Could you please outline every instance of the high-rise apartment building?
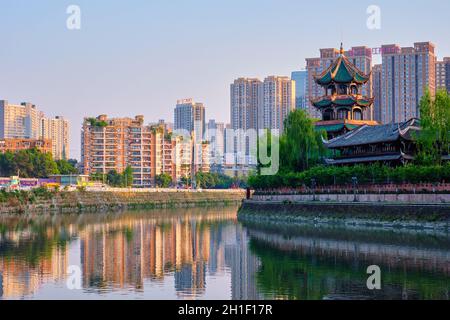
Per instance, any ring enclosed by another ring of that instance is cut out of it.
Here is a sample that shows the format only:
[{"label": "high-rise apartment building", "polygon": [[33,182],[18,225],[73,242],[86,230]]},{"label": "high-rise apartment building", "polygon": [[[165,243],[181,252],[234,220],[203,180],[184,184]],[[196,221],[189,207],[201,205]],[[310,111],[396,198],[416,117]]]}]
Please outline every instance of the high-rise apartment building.
[{"label": "high-rise apartment building", "polygon": [[24,103],[17,105],[9,104],[8,101],[0,100],[0,138],[40,139],[41,120],[43,117],[43,113],[38,110],[35,105],[28,103]]},{"label": "high-rise apartment building", "polygon": [[450,92],[450,57],[446,57],[441,61],[437,61],[436,64],[436,88],[439,89],[444,89]]},{"label": "high-rise apartment building", "polygon": [[143,116],[137,116],[133,119],[129,118],[117,118],[109,119],[106,115],[102,115],[96,118],[86,118],[83,125],[82,134],[81,159],[82,166],[84,173],[88,175],[94,173],[106,174],[113,170],[122,173],[129,165],[133,170],[133,185],[143,187],[152,185],[154,174],[151,170],[152,164],[152,152],[156,151],[154,145],[152,149],[152,139],[153,137],[151,128],[143,125],[144,121]]},{"label": "high-rise apartment building", "polygon": [[373,111],[374,115],[374,120],[381,123],[382,121],[381,113],[382,111],[382,64],[378,64],[373,67],[372,76],[373,95],[374,99]]},{"label": "high-rise apartment building", "polygon": [[448,92],[450,93],[450,57],[446,57],[448,58],[444,58],[444,62],[446,66],[446,87]]},{"label": "high-rise apartment building", "polygon": [[258,130],[258,107],[263,101],[263,90],[262,83],[259,79],[253,78],[240,78],[235,80],[230,89],[231,97],[230,95],[231,107],[231,127],[236,130],[240,129],[244,130],[253,129]]},{"label": "high-rise apartment building", "polygon": [[307,76],[308,74],[306,70],[302,71],[293,71],[291,77],[294,82],[295,80],[296,86],[296,109],[306,109],[307,103],[306,90]]},{"label": "high-rise apartment building", "polygon": [[270,76],[264,80],[263,87],[263,102],[260,106],[259,118],[260,124],[258,128],[279,130],[280,134],[283,132],[284,126],[284,122],[287,117],[295,108],[295,82],[288,77]]},{"label": "high-rise apartment building", "polygon": [[[320,49],[320,57],[306,59],[306,69],[307,73],[306,84],[306,108],[309,114],[313,118],[320,119],[321,115],[316,108],[313,107],[311,100],[318,98],[324,95],[325,93],[322,87],[315,82],[314,77],[319,75],[327,69],[338,57],[340,53],[340,50],[333,48],[326,48],[324,49]],[[353,47],[344,53],[348,60],[364,74],[370,74],[372,70],[372,50],[364,46],[359,46],[357,47]],[[372,96],[372,85],[370,80],[368,83],[363,86],[361,94],[367,96]],[[367,119],[371,118],[372,115],[366,114],[365,117]]]},{"label": "high-rise apartment building", "polygon": [[381,123],[392,123],[403,122],[415,117],[419,117],[419,102],[427,89],[434,96],[436,89],[436,66],[435,45],[429,42],[423,42],[419,43],[415,43],[413,47],[402,47],[395,45],[382,45],[382,100]]},{"label": "high-rise apartment building", "polygon": [[192,176],[193,141],[184,136],[176,136],[175,139],[174,151],[175,165],[176,181],[180,182],[182,178],[191,178]]},{"label": "high-rise apartment building", "polygon": [[196,142],[199,143],[203,141],[205,137],[206,126],[205,113],[205,106],[201,103],[197,103],[192,100],[194,99],[185,99],[183,100],[179,100],[174,111],[174,130],[179,132],[181,130],[186,131],[183,133],[187,133],[194,136]]},{"label": "high-rise apartment building", "polygon": [[[195,150],[192,138],[188,137],[175,135],[162,124],[152,125],[144,125],[144,116],[137,116],[133,118],[108,118],[105,114],[95,118],[86,118],[83,125],[82,136],[82,167],[84,174],[100,173],[106,174],[113,170],[122,173],[127,167],[131,167],[133,171],[133,187],[150,187],[155,185],[155,179],[158,175],[167,174],[171,176],[174,183],[180,182],[182,177],[190,177],[191,173],[200,171],[207,172],[209,167],[209,151],[206,143],[200,143]],[[194,156],[199,159],[194,162]]]},{"label": "high-rise apartment building", "polygon": [[62,117],[58,116],[54,118],[43,118],[41,121],[41,138],[52,140],[52,155],[55,160],[70,159],[69,134],[69,121]]},{"label": "high-rise apartment building", "polygon": [[222,165],[224,161],[225,148],[224,144],[225,138],[225,124],[217,122],[214,120],[209,120],[207,127],[208,129],[208,141],[210,144],[210,159],[211,165]]}]

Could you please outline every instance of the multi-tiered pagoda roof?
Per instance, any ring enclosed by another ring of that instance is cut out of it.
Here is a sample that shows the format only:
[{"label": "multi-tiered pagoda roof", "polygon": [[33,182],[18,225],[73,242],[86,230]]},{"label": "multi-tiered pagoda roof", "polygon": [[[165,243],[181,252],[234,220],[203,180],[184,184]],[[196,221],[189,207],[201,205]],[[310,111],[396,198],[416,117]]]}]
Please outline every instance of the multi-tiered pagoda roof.
[{"label": "multi-tiered pagoda roof", "polygon": [[341,50],[341,54],[330,67],[326,70],[320,75],[314,77],[317,84],[324,86],[334,83],[340,83],[344,84],[353,83],[357,84],[362,85],[366,83],[370,80],[370,75],[365,74],[351,63],[344,55]]},{"label": "multi-tiered pagoda roof", "polygon": [[314,77],[316,83],[324,88],[324,96],[311,99],[312,105],[320,111],[323,119],[316,124],[318,130],[323,130],[327,131],[329,138],[333,138],[364,125],[376,125],[377,123],[372,120],[372,106],[375,99],[362,95],[362,86],[367,84],[370,80],[371,75],[363,72],[350,62],[344,54],[344,51],[341,45],[340,56],[322,73]]}]

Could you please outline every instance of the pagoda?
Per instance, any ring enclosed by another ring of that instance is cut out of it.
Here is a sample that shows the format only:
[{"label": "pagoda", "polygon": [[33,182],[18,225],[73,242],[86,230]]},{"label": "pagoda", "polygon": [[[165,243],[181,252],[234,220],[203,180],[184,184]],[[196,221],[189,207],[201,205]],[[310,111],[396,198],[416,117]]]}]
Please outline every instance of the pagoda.
[{"label": "pagoda", "polygon": [[322,116],[322,120],[316,123],[316,130],[326,130],[329,140],[365,125],[373,126],[379,124],[372,120],[372,106],[375,99],[362,95],[362,87],[370,80],[371,74],[365,74],[349,61],[344,54],[343,47],[341,43],[340,56],[321,74],[314,77],[315,82],[324,88],[324,96],[311,100],[312,105],[320,111]]}]

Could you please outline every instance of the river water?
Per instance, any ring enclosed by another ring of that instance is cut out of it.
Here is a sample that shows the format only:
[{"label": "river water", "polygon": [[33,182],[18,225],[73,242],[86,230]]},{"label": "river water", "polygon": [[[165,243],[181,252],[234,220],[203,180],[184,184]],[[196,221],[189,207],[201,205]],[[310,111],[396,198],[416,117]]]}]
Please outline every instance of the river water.
[{"label": "river water", "polygon": [[[277,223],[240,223],[237,219],[237,207],[210,209],[189,209],[101,214],[11,217],[0,217],[0,299],[297,299],[301,300],[350,299],[449,299],[450,279],[450,234],[417,231],[350,228],[331,226],[297,225]],[[381,290],[368,290],[367,285],[367,268],[372,265],[379,266],[381,273]]]}]

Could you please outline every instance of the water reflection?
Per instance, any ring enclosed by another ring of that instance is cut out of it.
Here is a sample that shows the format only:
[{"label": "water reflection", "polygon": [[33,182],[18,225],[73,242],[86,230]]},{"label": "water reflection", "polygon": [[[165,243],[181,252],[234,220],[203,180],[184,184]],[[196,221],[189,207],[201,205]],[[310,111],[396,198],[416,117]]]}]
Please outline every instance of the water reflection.
[{"label": "water reflection", "polygon": [[[82,272],[82,294],[106,295],[112,292],[119,292],[127,298],[139,296],[146,298],[190,298],[255,299],[256,289],[253,281],[243,285],[255,272],[249,269],[251,260],[256,263],[256,258],[249,256],[247,234],[236,221],[237,207],[214,210],[161,211],[150,213],[129,213],[109,215],[73,215],[49,217],[9,218],[2,219],[0,233],[0,296],[4,298],[59,298],[59,291],[68,291],[65,282],[68,265],[78,265]],[[41,296],[40,290],[50,283],[57,284],[48,295]],[[67,298],[79,298],[80,292],[71,292]],[[168,295],[159,295],[157,289],[165,290]],[[209,289],[207,285],[207,277],[212,282]]]},{"label": "water reflection", "polygon": [[[450,251],[450,237],[446,234],[426,234],[417,232],[350,230],[302,225],[239,223],[236,218],[237,208],[220,208],[213,210],[201,210],[163,211],[98,215],[75,215],[4,217],[0,219],[0,298],[7,299],[187,299],[449,299]],[[366,267],[372,264],[378,264],[383,269],[383,290],[375,292],[366,289]],[[78,266],[81,272],[81,290],[69,290],[66,284],[68,266]]]},{"label": "water reflection", "polygon": [[[317,227],[313,225],[293,225],[246,223],[251,239],[251,250],[260,258],[262,267],[256,275],[258,286],[266,295],[273,298],[310,300],[325,299],[398,299],[449,299],[450,277],[450,239],[448,234],[426,234],[414,231],[361,230],[357,228],[352,230],[332,227]],[[374,264],[380,266],[382,271],[382,290],[378,291],[367,290],[367,267]]]}]

